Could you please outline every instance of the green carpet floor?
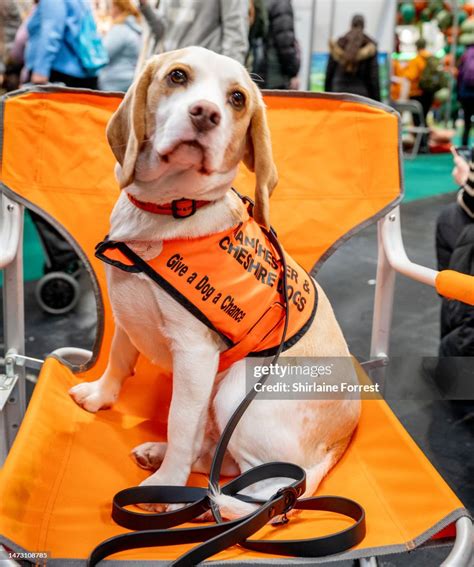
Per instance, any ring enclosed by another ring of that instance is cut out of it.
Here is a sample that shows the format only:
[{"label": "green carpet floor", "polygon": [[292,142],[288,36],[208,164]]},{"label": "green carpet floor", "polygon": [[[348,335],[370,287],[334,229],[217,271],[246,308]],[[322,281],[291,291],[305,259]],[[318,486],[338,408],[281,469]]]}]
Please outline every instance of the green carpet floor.
[{"label": "green carpet floor", "polygon": [[451,174],[453,167],[453,159],[450,153],[445,154],[425,155],[419,156],[413,160],[405,160],[404,166],[405,178],[405,202],[421,199],[448,192],[454,191],[458,188],[453,179]]}]

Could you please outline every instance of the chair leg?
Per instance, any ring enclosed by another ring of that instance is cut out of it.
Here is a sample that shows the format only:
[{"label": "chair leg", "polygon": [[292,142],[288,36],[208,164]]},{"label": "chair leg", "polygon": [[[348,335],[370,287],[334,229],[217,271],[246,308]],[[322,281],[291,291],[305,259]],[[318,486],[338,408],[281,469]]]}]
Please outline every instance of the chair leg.
[{"label": "chair leg", "polygon": [[473,544],[474,532],[472,520],[466,516],[456,521],[456,536],[454,546],[446,560],[442,563],[441,567],[467,567],[471,564],[471,560],[473,556]]},{"label": "chair leg", "polygon": [[[4,281],[3,286],[3,311],[4,349],[5,353],[10,351],[23,356],[25,352],[24,339],[24,304],[23,281],[23,253],[22,248],[23,236],[23,206],[7,199],[4,195],[0,195],[0,227],[5,226],[5,215],[16,214],[19,219],[14,222],[19,231],[20,236],[16,244],[16,253],[3,268]],[[0,414],[0,465],[3,463],[16,435],[25,411],[26,403],[25,370],[24,366],[15,366],[15,372],[18,376],[18,380],[12,393]]]},{"label": "chair leg", "polygon": [[414,145],[412,149],[412,152],[410,156],[410,160],[416,158],[419,152],[421,145],[421,144],[423,137],[423,133],[419,132],[417,132]]},{"label": "chair leg", "polygon": [[378,563],[376,557],[371,557],[367,558],[363,558],[359,559],[359,566],[362,567],[377,567]]},{"label": "chair leg", "polygon": [[[385,251],[382,235],[382,225],[384,221],[382,219],[378,224],[378,256],[374,302],[370,354],[370,360],[378,360],[385,363],[388,362],[390,335],[392,320],[396,271],[391,266]],[[369,371],[369,375],[373,381],[378,383],[381,386],[382,396],[385,392],[386,365],[382,364]]]},{"label": "chair leg", "polygon": [[0,546],[0,564],[4,567],[20,567],[20,564],[14,560],[9,557],[9,555],[5,549],[1,544]]}]

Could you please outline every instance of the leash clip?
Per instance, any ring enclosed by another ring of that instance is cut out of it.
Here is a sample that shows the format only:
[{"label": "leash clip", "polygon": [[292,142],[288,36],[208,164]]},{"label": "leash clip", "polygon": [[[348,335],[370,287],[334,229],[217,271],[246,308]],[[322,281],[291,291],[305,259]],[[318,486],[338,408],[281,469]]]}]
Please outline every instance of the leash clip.
[{"label": "leash clip", "polygon": [[286,523],[289,521],[286,517],[286,514],[293,509],[298,499],[298,494],[296,489],[293,486],[284,487],[279,489],[275,495],[275,499],[279,498],[279,497],[283,496],[286,498],[284,499],[285,507],[281,513],[287,520],[281,523]]},{"label": "leash clip", "polygon": [[284,496],[285,507],[280,514],[278,521],[272,521],[273,525],[284,525],[289,522],[289,518],[287,517],[287,513],[294,508],[298,498],[298,494],[297,490],[293,487],[289,486],[290,487],[284,487],[278,490],[273,499],[277,499]]}]

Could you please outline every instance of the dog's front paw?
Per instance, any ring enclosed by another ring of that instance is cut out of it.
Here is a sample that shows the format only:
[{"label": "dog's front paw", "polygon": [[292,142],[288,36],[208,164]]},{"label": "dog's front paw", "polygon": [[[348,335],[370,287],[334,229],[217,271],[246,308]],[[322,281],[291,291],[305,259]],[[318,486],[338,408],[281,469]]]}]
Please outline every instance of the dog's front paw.
[{"label": "dog's front paw", "polygon": [[96,380],[98,381],[80,383],[69,390],[69,393],[73,400],[80,406],[87,411],[94,413],[101,409],[110,408],[117,399],[120,389],[113,386],[104,384],[101,380]]},{"label": "dog's front paw", "polygon": [[167,446],[167,443],[163,442],[146,442],[134,448],[131,453],[132,458],[138,466],[144,469],[156,471],[160,466],[164,458]]},{"label": "dog's front paw", "polygon": [[[185,506],[185,504],[171,504],[149,503],[142,503],[137,505],[140,508],[149,512],[156,513],[160,513],[174,511],[179,509]],[[213,521],[212,520],[202,520],[205,521]]]}]

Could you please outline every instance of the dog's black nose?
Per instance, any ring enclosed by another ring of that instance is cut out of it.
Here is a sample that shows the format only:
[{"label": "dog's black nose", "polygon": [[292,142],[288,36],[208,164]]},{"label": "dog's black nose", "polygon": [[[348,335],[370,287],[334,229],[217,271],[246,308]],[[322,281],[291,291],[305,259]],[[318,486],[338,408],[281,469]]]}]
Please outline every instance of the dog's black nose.
[{"label": "dog's black nose", "polygon": [[217,106],[211,102],[202,100],[204,101],[199,101],[189,107],[189,112],[190,118],[195,128],[200,132],[206,132],[218,126],[221,120],[221,114]]}]

